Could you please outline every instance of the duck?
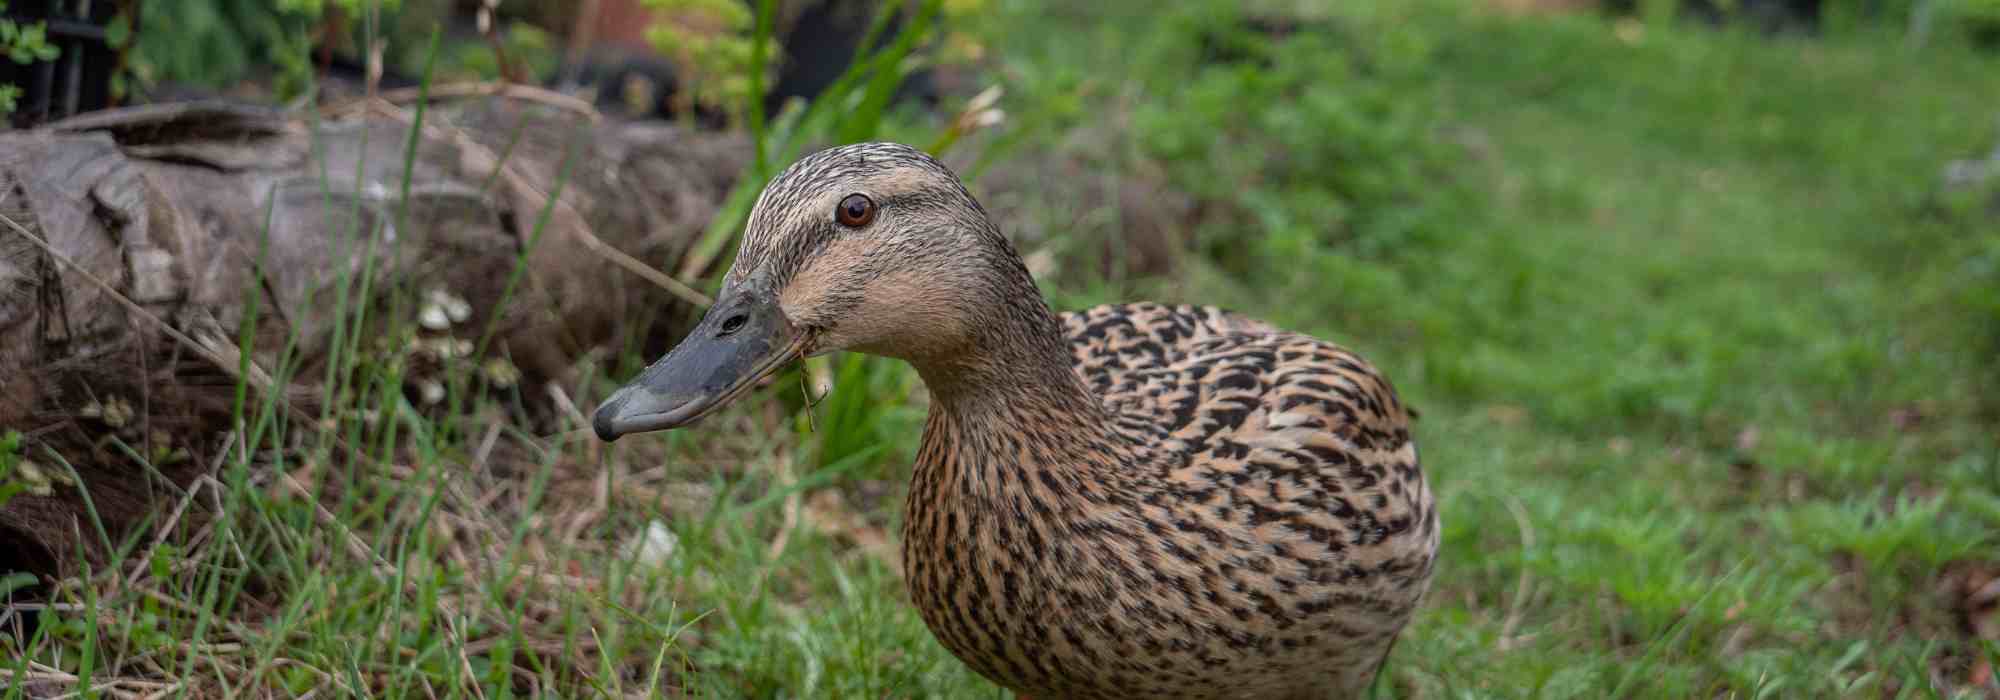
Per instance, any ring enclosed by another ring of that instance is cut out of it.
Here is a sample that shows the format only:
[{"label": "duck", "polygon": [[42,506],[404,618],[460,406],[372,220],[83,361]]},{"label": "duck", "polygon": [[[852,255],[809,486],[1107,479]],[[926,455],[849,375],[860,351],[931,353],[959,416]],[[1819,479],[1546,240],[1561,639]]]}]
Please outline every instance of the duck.
[{"label": "duck", "polygon": [[905,361],[923,380],[930,402],[905,501],[901,551],[907,597],[937,641],[971,670],[1022,698],[1326,698],[1359,696],[1373,683],[1429,588],[1440,538],[1439,514],[1412,435],[1411,411],[1376,366],[1337,344],[1216,307],[1131,301],[1055,313],[1015,248],[963,182],[936,158],[906,144],[858,143],[809,153],[775,176],[758,195],[714,304],[677,345],[600,403],[590,421],[599,439],[684,427],[745,395],[764,378],[799,358],[856,351]]}]

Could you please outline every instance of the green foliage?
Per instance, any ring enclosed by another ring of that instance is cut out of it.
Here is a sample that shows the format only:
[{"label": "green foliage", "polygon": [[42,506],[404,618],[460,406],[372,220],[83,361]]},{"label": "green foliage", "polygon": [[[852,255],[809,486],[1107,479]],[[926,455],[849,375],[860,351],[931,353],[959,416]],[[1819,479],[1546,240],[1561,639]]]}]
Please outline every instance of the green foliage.
[{"label": "green foliage", "polygon": [[1976,18],[1985,22],[2000,22],[2000,0],[1959,0],[1957,4],[1961,14],[1970,18]]},{"label": "green foliage", "polygon": [[[759,16],[775,19],[780,4],[769,0],[644,0],[647,7],[661,11],[665,18],[647,29],[647,38],[656,50],[673,58],[688,77],[684,84],[686,107],[698,104],[726,113],[734,122],[758,130],[762,126],[749,123],[771,115],[757,115],[781,56],[771,41],[772,22],[758,23]],[[970,21],[987,6],[989,0],[927,0],[909,3],[877,3],[875,19],[838,89],[861,91],[857,107],[862,111],[847,122],[863,126],[878,123],[896,86],[914,70],[942,61],[963,62],[978,56],[978,40],[950,27]],[[911,13],[898,37],[880,36],[888,20],[897,10]],[[916,50],[934,45],[944,47],[919,58]],[[856,126],[843,133],[844,138],[873,127]],[[890,46],[881,46],[875,39],[889,39]],[[822,104],[837,95],[821,95]],[[752,5],[761,7],[762,16],[752,11]],[[880,62],[894,56],[895,62]]]},{"label": "green foliage", "polygon": [[878,463],[904,462],[915,453],[915,436],[920,433],[924,418],[922,409],[908,405],[919,384],[914,374],[899,362],[856,354],[839,356],[831,386],[837,389],[812,406],[812,414],[801,419],[817,441],[816,464],[831,464],[860,455],[873,455],[884,447],[898,448],[874,461]]},{"label": "green foliage", "polygon": [[686,74],[684,106],[689,107],[697,103],[736,114],[747,101],[762,95],[752,95],[752,86],[768,78],[770,64],[760,64],[753,69],[753,14],[742,0],[646,0],[645,6],[665,13],[669,19],[647,28],[647,38],[658,51],[674,58]]},{"label": "green foliage", "polygon": [[1370,258],[1420,245],[1455,197],[1433,102],[1409,99],[1429,86],[1433,51],[1428,34],[1408,29],[1367,32],[1350,31],[1336,22],[1307,24],[1287,38],[1270,38],[1243,27],[1228,14],[1188,14],[1169,26],[1177,44],[1196,45],[1205,40],[1243,56],[1236,60],[1201,61],[1179,76],[1163,70],[1144,75],[1151,98],[1137,108],[1132,120],[1142,152],[1166,166],[1176,185],[1206,199],[1237,204],[1223,220],[1207,222],[1203,235],[1209,258],[1227,262],[1245,252],[1230,271],[1241,274],[1323,249]]},{"label": "green foliage", "polygon": [[402,4],[401,0],[276,0],[275,6],[279,11],[299,14],[312,18],[319,18],[330,8],[354,15],[367,10],[382,10],[393,11],[400,8]]},{"label": "green foliage", "polygon": [[4,50],[6,57],[19,64],[52,61],[60,54],[59,48],[47,42],[45,22],[23,25],[11,20],[0,19],[0,50]]},{"label": "green foliage", "polygon": [[[59,48],[49,43],[46,34],[46,22],[24,24],[12,19],[0,18],[0,54],[17,64],[24,65],[36,62],[54,61],[60,54]],[[8,115],[16,109],[21,90],[20,86],[0,84],[0,116]],[[0,13],[8,9],[5,1],[0,1]]]},{"label": "green foliage", "polygon": [[[170,80],[208,87],[224,87],[249,78],[263,78],[280,98],[288,100],[312,90],[317,69],[310,54],[316,42],[350,55],[366,55],[370,39],[383,48],[384,69],[412,75],[421,70],[427,56],[428,38],[451,8],[444,3],[405,3],[398,0],[161,0],[146,5],[141,31],[130,32],[129,17],[121,14],[112,23],[113,44],[127,46],[129,77],[142,86]],[[527,68],[524,78],[538,80],[552,73],[557,58],[553,39],[544,31],[521,22],[506,22],[497,34],[510,59]],[[451,79],[494,79],[502,74],[491,46],[482,39],[451,44],[440,57],[441,74]],[[122,87],[129,80],[122,74],[116,78]],[[130,33],[129,44],[118,39]]]},{"label": "green foliage", "polygon": [[295,1],[275,3],[265,0],[162,0],[146,3],[141,29],[133,34],[128,59],[131,71],[141,84],[172,80],[212,87],[226,86],[266,66],[277,66],[282,96],[295,95],[311,82],[310,66],[305,58],[310,44],[309,33],[324,3]]},{"label": "green foliage", "polygon": [[[544,29],[524,22],[507,22],[497,35],[509,61],[524,69],[523,79],[537,82],[545,80],[555,73],[559,56],[559,40]],[[445,80],[493,80],[505,74],[491,45],[484,42],[462,42],[448,47],[439,59],[442,70],[440,77]],[[405,65],[411,64],[416,49],[405,52]]]},{"label": "green foliage", "polygon": [[0,433],[0,506],[4,506],[6,502],[15,496],[34,487],[29,476],[18,473],[24,459],[20,453],[22,437],[18,431],[8,430]]},{"label": "green foliage", "polygon": [[1956,0],[1949,5],[1949,15],[1977,41],[1981,43],[1988,49],[2000,49],[2000,0]]}]

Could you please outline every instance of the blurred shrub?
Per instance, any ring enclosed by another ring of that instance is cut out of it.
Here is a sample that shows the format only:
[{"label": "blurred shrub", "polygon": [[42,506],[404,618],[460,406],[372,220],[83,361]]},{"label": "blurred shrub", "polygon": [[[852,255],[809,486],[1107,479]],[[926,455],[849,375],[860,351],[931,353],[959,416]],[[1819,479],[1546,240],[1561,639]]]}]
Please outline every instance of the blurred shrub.
[{"label": "blurred shrub", "polygon": [[[503,21],[503,27],[496,32],[508,61],[525,81],[539,83],[545,82],[554,76],[560,62],[561,39],[547,30],[526,21]],[[489,80],[508,75],[500,63],[500,57],[487,42],[466,41],[448,43],[441,51],[436,70],[438,83],[461,80]],[[422,63],[426,44],[420,41],[403,42],[396,64],[415,71]],[[429,30],[427,26],[412,26],[424,24],[405,20],[405,36],[413,36]]]},{"label": "blurred shrub", "polygon": [[1953,8],[1958,20],[1972,36],[1975,42],[1989,48],[2000,47],[2000,0],[1956,0]]},{"label": "blurred shrub", "polygon": [[[445,29],[436,68],[439,81],[493,79],[506,74],[491,43],[474,33],[469,16],[454,17],[453,3],[391,0],[152,0],[144,4],[137,32],[130,32],[131,17],[122,15],[114,22],[114,35],[131,37],[126,45],[129,76],[141,86],[175,83],[219,89],[253,78],[266,82],[280,100],[305,94],[315,82],[315,50],[325,50],[359,64],[365,62],[370,37],[382,48],[386,84],[394,84],[396,74],[417,75],[425,62],[432,31]],[[558,40],[545,29],[518,17],[498,19],[495,33],[508,61],[523,80],[540,81],[552,76],[558,61]],[[373,27],[364,19],[370,11],[376,13]]]},{"label": "blurred shrub", "polygon": [[275,0],[275,5],[278,10],[299,13],[312,17],[319,17],[330,7],[352,14],[358,13],[370,5],[386,10],[397,10],[401,5],[400,0]]},{"label": "blurred shrub", "polygon": [[1427,70],[1433,54],[1429,36],[1393,22],[1356,32],[1333,21],[1236,17],[1227,11],[1185,14],[1172,24],[1188,45],[1199,46],[1191,71],[1153,71],[1152,98],[1138,108],[1132,123],[1144,153],[1166,167],[1175,185],[1218,207],[1201,224],[1203,253],[1237,272],[1250,272],[1270,258],[1292,258],[1330,245],[1349,257],[1372,258],[1426,245],[1457,197],[1448,167],[1449,148],[1441,142]]},{"label": "blurred shrub", "polygon": [[[312,82],[312,68],[308,58],[315,27],[330,8],[353,14],[366,2],[377,2],[387,12],[401,8],[399,0],[154,0],[144,4],[137,32],[133,32],[127,56],[128,69],[142,86],[171,81],[206,87],[223,87],[266,69],[280,97],[288,98],[304,92]],[[131,25],[128,17],[119,18],[120,28]]]},{"label": "blurred shrub", "polygon": [[1598,0],[1598,6],[1611,14],[1641,16],[1650,21],[1672,18],[1698,18],[1718,25],[1746,21],[1767,30],[1798,28],[1816,30],[1823,27],[1836,31],[1879,29],[1922,36],[1936,30],[1963,31],[1976,43],[1989,48],[2000,47],[2000,0]]},{"label": "blurred shrub", "polygon": [[[680,112],[692,112],[696,105],[728,112],[748,102],[754,84],[769,85],[769,62],[753,62],[755,18],[750,7],[742,0],[645,0],[646,7],[666,12],[668,19],[647,28],[647,38],[655,49],[672,58],[686,77],[678,82],[683,89],[675,96],[683,102],[677,106]],[[750,77],[757,72],[765,73],[756,82]]]},{"label": "blurred shrub", "polygon": [[[896,102],[909,98],[928,103],[935,98],[928,71],[940,65],[965,63],[979,58],[985,49],[973,34],[954,29],[985,9],[989,0],[938,0],[919,2],[883,0],[643,0],[647,6],[662,13],[660,21],[646,30],[650,45],[674,64],[672,113],[715,113],[731,123],[744,124],[753,97],[768,117],[782,112],[786,103],[795,99],[811,100],[834,85],[854,64],[854,59],[883,50],[906,35],[914,35],[916,49],[906,61],[876,75],[899,82]],[[765,55],[756,58],[758,6],[771,9]]]}]

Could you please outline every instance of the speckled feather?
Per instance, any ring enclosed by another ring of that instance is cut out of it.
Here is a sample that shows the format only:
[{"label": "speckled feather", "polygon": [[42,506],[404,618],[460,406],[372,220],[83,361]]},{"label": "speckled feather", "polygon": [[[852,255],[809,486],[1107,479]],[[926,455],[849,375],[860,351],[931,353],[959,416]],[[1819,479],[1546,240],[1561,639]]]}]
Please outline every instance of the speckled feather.
[{"label": "speckled feather", "polygon": [[1373,675],[1428,585],[1438,534],[1437,515],[1407,428],[1407,415],[1389,384],[1357,356],[1334,345],[1211,308],[1132,304],[1103,306],[1062,316],[1077,373],[1113,418],[1101,441],[1080,442],[1063,417],[1031,414],[963,421],[933,414],[919,458],[903,537],[911,594],[928,624],[953,653],[996,682],[1037,698],[1338,697],[1357,694]]},{"label": "speckled feather", "polygon": [[[906,506],[903,548],[909,596],[936,637],[961,660],[994,682],[1035,698],[1263,698],[1355,696],[1373,677],[1428,587],[1439,536],[1438,515],[1410,433],[1408,412],[1386,379],[1357,355],[1327,342],[1214,308],[1135,303],[1057,314],[1048,308],[1017,253],[958,179],[934,158],[899,144],[857,144],[809,155],[772,181],[755,208],[732,276],[777,279],[787,317],[811,338],[812,352],[841,348],[899,357],[915,366],[933,396]],[[836,226],[828,212],[847,193],[867,194],[880,208],[875,222],[858,230]]]}]

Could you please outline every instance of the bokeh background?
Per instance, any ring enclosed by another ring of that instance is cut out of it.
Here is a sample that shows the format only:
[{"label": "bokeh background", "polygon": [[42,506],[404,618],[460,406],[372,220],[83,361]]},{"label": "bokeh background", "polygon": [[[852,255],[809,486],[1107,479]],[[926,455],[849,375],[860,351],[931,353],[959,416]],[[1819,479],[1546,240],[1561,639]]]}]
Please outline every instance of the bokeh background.
[{"label": "bokeh background", "polygon": [[[1222,305],[1342,343],[1379,364],[1421,414],[1415,432],[1442,508],[1444,551],[1433,591],[1384,672],[1381,697],[2000,697],[2000,115],[2000,2],[1985,0],[1302,0],[1073,3],[1056,0],[604,0],[584,1],[160,0],[86,3],[7,0],[0,41],[0,108],[27,139],[115,107],[190,103],[257,109],[303,144],[363,113],[401,118],[384,136],[387,208],[408,200],[416,120],[484,146],[493,181],[523,182],[520,230],[568,227],[547,197],[576,195],[601,244],[569,250],[600,283],[655,292],[609,306],[518,291],[568,283],[524,248],[462,271],[495,284],[453,296],[400,277],[338,276],[316,303],[278,292],[223,320],[218,342],[244,352],[243,372],[199,375],[224,401],[149,433],[129,414],[176,410],[87,390],[132,367],[106,355],[0,379],[38,392],[1,398],[0,492],[2,519],[0,666],[11,698],[94,692],[124,697],[450,696],[1000,697],[933,640],[904,598],[896,545],[903,495],[927,400],[913,372],[896,362],[844,355],[797,369],[697,428],[598,445],[577,422],[603,396],[672,343],[713,289],[757,186],[798,155],[831,144],[886,138],[925,147],[951,163],[1021,250],[1059,309],[1133,298]],[[649,215],[620,220],[616,167],[567,166],[565,142],[580,132],[601,152],[645,139],[697,149],[647,151]],[[340,331],[287,344],[268,325],[317,309]],[[462,319],[522,319],[538,308],[591,318],[587,327],[520,324],[467,328]],[[257,217],[203,219],[216,234],[258,241]],[[0,289],[23,289],[42,270],[0,260]],[[125,130],[110,129],[128,158],[163,158]],[[23,229],[0,229],[0,252],[36,253]],[[112,513],[89,495],[118,489],[146,495]],[[249,143],[224,119],[217,128],[185,139]],[[292,398],[246,386],[258,363]],[[325,161],[326,191],[360,186]],[[436,221],[427,207],[399,228],[419,236]],[[239,207],[264,212],[265,192],[245,187]],[[383,226],[352,223],[356,241],[379,239]]]}]

